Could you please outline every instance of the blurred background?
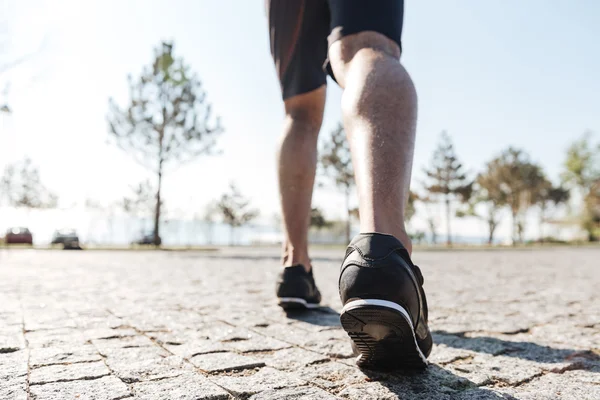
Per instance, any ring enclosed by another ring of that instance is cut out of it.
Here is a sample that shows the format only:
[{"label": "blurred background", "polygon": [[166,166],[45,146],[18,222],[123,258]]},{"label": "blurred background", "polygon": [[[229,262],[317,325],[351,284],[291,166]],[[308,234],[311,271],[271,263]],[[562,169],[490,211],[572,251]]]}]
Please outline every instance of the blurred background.
[{"label": "blurred background", "polygon": [[[209,1],[149,1],[1,0],[0,7],[0,230],[5,242],[39,245],[72,243],[74,247],[127,247],[133,244],[178,247],[277,244],[282,238],[275,165],[275,156],[283,118],[283,104],[269,49],[264,0]],[[417,245],[495,245],[597,241],[600,233],[600,64],[598,48],[600,3],[590,0],[550,2],[544,0],[488,2],[406,1],[402,59],[416,83],[420,108],[408,227]],[[358,211],[348,151],[340,121],[340,89],[330,80],[325,118],[321,134],[318,186],[314,194],[311,237],[312,243],[345,244],[358,229]]]}]

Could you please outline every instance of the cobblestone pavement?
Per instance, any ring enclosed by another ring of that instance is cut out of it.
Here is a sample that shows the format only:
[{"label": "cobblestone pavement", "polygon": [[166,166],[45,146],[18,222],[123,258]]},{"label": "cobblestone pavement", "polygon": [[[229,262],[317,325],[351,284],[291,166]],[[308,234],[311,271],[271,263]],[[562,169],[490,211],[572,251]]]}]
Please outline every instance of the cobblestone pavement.
[{"label": "cobblestone pavement", "polygon": [[0,399],[11,399],[243,399],[591,399],[600,400],[600,249],[429,252],[417,253],[415,259],[422,268],[431,309],[431,322],[435,343],[429,368],[423,373],[361,371],[355,367],[349,340],[339,325],[337,283],[339,252],[314,253],[315,273],[327,306],[319,311],[286,315],[274,303],[274,282],[278,261],[276,250],[240,250],[215,253],[185,252],[111,252],[91,251],[75,252],[22,250],[0,251]]}]

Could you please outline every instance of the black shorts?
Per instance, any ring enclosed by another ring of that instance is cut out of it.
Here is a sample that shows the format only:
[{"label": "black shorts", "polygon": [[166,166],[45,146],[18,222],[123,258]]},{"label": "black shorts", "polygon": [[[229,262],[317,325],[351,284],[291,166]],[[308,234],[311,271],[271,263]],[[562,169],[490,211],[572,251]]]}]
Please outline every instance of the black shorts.
[{"label": "black shorts", "polygon": [[284,99],[314,90],[325,84],[327,72],[335,79],[327,61],[328,46],[343,37],[364,31],[374,31],[382,34],[393,40],[401,47],[401,36],[403,20],[404,0],[266,0],[269,23],[271,50],[281,85]]}]

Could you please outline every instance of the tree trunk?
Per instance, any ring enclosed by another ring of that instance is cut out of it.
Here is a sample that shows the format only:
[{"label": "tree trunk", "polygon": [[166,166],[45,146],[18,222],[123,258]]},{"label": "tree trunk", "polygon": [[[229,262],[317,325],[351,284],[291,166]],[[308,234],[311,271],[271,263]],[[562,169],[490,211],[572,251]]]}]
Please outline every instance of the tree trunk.
[{"label": "tree trunk", "polygon": [[160,225],[161,203],[162,174],[163,160],[161,159],[159,160],[158,177],[158,185],[156,197],[155,213],[154,218],[154,237],[153,241],[155,246],[158,247],[161,245],[160,233],[159,231]]},{"label": "tree trunk", "polygon": [[493,239],[496,227],[496,224],[492,217],[488,221],[489,234],[488,239],[488,245],[492,245],[493,243]]},{"label": "tree trunk", "polygon": [[522,220],[520,219],[517,226],[518,226],[518,233],[519,243],[524,243],[523,235],[524,233],[524,225]]},{"label": "tree trunk", "polygon": [[230,246],[233,246],[234,244],[234,226],[232,223],[230,226]]},{"label": "tree trunk", "polygon": [[515,210],[511,210],[512,216],[512,245],[515,246],[516,246],[517,240],[517,214]]},{"label": "tree trunk", "polygon": [[450,200],[449,195],[446,195],[445,204],[446,202],[446,208],[447,228],[447,244],[449,247],[452,243],[451,232],[451,217]]},{"label": "tree trunk", "polygon": [[544,207],[541,207],[540,212],[539,232],[539,239],[540,243],[544,243],[544,238],[543,225],[545,221],[545,212]]},{"label": "tree trunk", "polygon": [[153,240],[155,247],[159,247],[162,243],[159,230],[160,226],[161,202],[162,175],[163,171],[164,153],[163,154],[164,148],[165,129],[167,122],[167,114],[166,93],[164,86],[166,80],[166,76],[164,76],[160,86],[160,96],[163,100],[162,113],[162,125],[158,131],[159,136],[158,141],[158,184],[154,220],[154,236]]},{"label": "tree trunk", "polygon": [[345,193],[345,199],[347,215],[346,228],[346,233],[345,231],[346,239],[345,237],[346,244],[350,243],[351,227],[351,219],[349,203],[350,191],[348,187],[347,186]]},{"label": "tree trunk", "polygon": [[435,221],[430,217],[427,222],[430,229],[431,237],[432,244],[435,245],[437,242],[437,234],[436,230]]}]

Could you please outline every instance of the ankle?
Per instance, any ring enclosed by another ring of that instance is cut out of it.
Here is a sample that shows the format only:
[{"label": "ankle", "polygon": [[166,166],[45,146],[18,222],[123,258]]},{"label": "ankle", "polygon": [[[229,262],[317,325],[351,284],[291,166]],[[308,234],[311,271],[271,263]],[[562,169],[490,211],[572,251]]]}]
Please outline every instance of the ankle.
[{"label": "ankle", "polygon": [[402,231],[398,232],[394,235],[402,244],[408,252],[411,257],[412,255],[412,241],[406,231]]},{"label": "ankle", "polygon": [[283,250],[282,263],[282,267],[289,267],[302,264],[308,273],[311,268],[311,262],[307,250],[300,251],[289,245],[286,245]]},{"label": "ankle", "polygon": [[368,230],[361,229],[361,233],[374,232],[384,234],[391,235],[398,239],[404,247],[408,252],[411,257],[412,255],[412,241],[407,233],[404,229],[398,229],[394,230],[388,229],[366,229]]}]

